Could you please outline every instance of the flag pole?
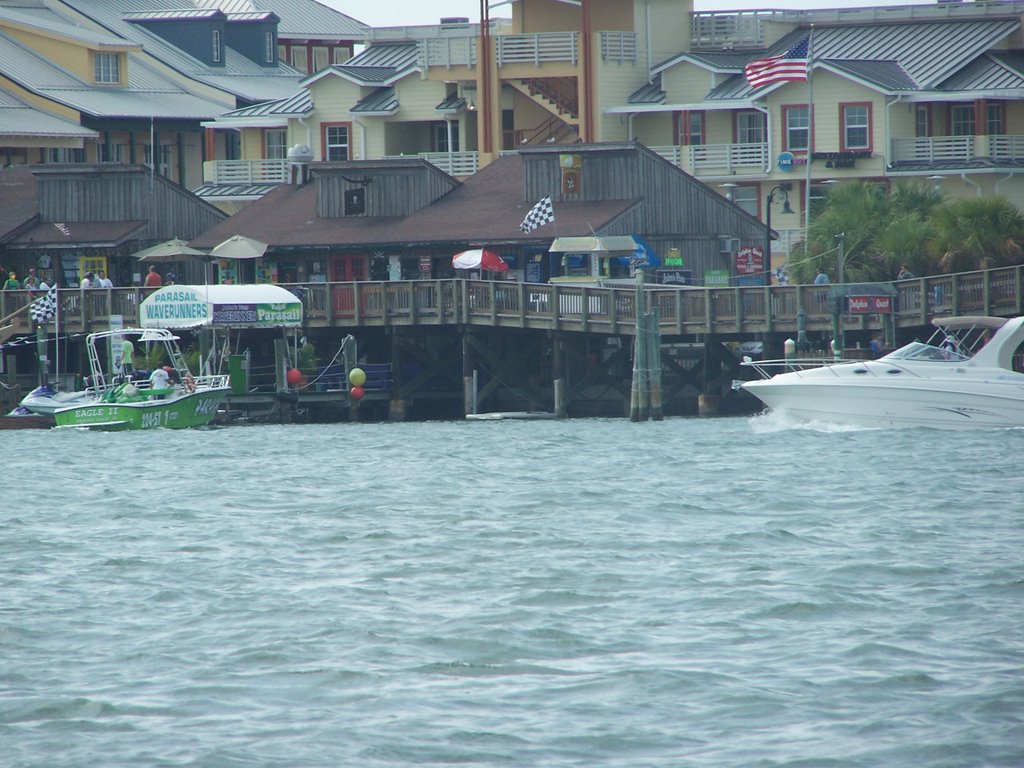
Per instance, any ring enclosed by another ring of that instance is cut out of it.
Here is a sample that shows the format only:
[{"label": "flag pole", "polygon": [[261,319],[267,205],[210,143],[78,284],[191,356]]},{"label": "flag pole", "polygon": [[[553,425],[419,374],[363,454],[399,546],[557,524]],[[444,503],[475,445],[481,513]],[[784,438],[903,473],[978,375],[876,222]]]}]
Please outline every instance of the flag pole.
[{"label": "flag pole", "polygon": [[809,238],[811,187],[811,170],[814,136],[813,85],[812,73],[813,61],[813,42],[814,26],[812,22],[808,37],[807,60],[808,118],[808,140],[807,155],[805,167],[805,199],[804,203],[805,225],[805,233],[804,237],[805,249]]}]

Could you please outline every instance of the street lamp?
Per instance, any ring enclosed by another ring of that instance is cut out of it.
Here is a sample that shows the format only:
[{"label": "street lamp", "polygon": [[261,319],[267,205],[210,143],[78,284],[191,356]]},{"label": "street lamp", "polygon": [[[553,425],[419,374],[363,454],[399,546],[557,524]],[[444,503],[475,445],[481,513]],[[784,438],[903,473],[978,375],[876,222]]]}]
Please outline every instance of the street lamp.
[{"label": "street lamp", "polygon": [[765,215],[766,229],[765,262],[767,272],[766,281],[767,286],[771,284],[771,268],[772,263],[771,254],[772,232],[772,205],[775,201],[777,194],[781,194],[783,202],[782,214],[793,214],[789,201],[789,192],[791,187],[790,183],[782,183],[771,188],[767,194]]}]

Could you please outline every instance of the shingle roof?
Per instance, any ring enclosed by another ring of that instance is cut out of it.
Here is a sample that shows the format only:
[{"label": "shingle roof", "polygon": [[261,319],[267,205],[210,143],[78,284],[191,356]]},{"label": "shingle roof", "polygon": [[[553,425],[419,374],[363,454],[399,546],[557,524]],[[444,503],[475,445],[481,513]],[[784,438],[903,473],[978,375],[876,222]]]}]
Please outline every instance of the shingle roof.
[{"label": "shingle roof", "polygon": [[88,244],[98,247],[102,246],[113,247],[126,240],[138,230],[146,226],[146,221],[91,221],[87,222],[71,222],[61,223],[39,222],[7,242],[9,246],[33,247],[46,246],[65,246],[71,244]]},{"label": "shingle roof", "polygon": [[[523,200],[523,174],[521,156],[513,155],[499,158],[434,203],[406,217],[385,217],[317,218],[316,213],[316,184],[301,186],[283,185],[260,200],[253,203],[193,241],[194,247],[211,247],[233,234],[242,234],[259,239],[275,247],[348,246],[353,247],[373,243],[379,245],[433,245],[443,247],[451,243],[484,244],[488,243],[531,242],[555,237],[554,225],[549,225],[528,235],[519,230],[520,223],[536,201]],[[588,235],[600,230],[637,203],[634,199],[593,202],[557,202],[555,206],[558,235]]]}]

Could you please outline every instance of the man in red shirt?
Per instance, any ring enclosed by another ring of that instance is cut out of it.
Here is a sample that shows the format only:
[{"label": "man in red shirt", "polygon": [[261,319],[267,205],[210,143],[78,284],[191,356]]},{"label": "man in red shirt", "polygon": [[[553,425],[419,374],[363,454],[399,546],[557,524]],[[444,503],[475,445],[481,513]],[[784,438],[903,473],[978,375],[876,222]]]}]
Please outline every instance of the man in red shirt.
[{"label": "man in red shirt", "polygon": [[144,287],[160,287],[162,284],[162,279],[160,275],[156,270],[155,265],[150,265],[149,270],[144,282]]}]

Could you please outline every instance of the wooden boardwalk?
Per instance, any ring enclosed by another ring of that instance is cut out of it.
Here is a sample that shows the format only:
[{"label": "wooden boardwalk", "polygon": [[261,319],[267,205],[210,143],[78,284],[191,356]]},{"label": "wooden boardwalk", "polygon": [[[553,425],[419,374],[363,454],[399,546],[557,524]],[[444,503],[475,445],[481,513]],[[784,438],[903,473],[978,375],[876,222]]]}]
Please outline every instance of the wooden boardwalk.
[{"label": "wooden boardwalk", "polygon": [[[630,336],[635,333],[636,293],[633,287],[614,288],[449,279],[435,280],[296,284],[287,286],[302,295],[307,328],[471,325]],[[644,294],[650,307],[658,307],[661,336],[700,339],[712,336],[725,340],[796,335],[801,310],[807,332],[828,332],[832,326],[834,298],[840,286],[832,285],[706,288],[647,286]],[[969,315],[1015,316],[1024,313],[1024,265],[1006,268],[914,279],[892,283],[845,286],[853,293],[875,290],[895,290],[891,319],[895,329],[927,326],[934,316]],[[120,315],[125,325],[138,324],[138,308],[146,292],[141,288],[63,289],[59,292],[62,333],[90,332],[108,327],[111,316]],[[29,295],[24,291],[1,291],[0,302],[0,341],[33,332],[27,310]],[[843,324],[847,331],[882,329],[885,321],[880,313],[844,313]]]}]

